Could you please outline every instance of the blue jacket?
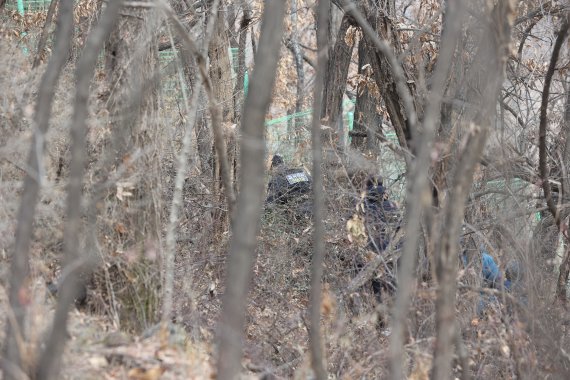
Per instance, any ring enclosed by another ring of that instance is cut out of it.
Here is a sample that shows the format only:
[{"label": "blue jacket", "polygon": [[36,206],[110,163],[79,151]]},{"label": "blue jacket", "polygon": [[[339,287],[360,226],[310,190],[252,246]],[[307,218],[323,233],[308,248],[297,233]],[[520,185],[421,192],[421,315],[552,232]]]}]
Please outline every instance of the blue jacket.
[{"label": "blue jacket", "polygon": [[483,251],[481,256],[482,260],[482,274],[484,285],[488,287],[495,288],[500,284],[501,280],[501,274],[498,266],[491,255],[485,251]]}]

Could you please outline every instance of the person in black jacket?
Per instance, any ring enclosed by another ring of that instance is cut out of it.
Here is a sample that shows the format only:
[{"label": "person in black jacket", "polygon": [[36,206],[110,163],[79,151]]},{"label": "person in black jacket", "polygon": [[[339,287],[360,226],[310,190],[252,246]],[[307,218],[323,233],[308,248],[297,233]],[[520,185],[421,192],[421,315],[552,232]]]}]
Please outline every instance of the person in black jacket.
[{"label": "person in black jacket", "polygon": [[[366,191],[362,203],[368,239],[367,249],[378,254],[383,254],[389,246],[391,240],[400,227],[400,217],[399,210],[395,202],[390,201],[383,185],[383,181],[381,177],[369,176],[366,182]],[[371,279],[370,284],[377,302],[382,302],[383,293],[393,294],[396,288],[396,275],[399,259],[395,258],[386,263],[384,273]],[[365,266],[364,262],[357,262],[357,269],[360,270]],[[397,250],[401,244],[399,243],[394,246]]]},{"label": "person in black jacket", "polygon": [[271,169],[272,175],[268,187],[268,192],[267,203],[285,204],[294,199],[302,195],[311,193],[311,179],[307,173],[301,168],[290,168],[285,165],[281,156],[275,155],[272,159]]},{"label": "person in black jacket", "polygon": [[363,203],[369,239],[369,249],[376,251],[382,251],[386,250],[390,241],[390,236],[394,234],[399,228],[400,218],[398,207],[393,201],[389,200],[383,184],[382,177],[371,177],[368,178],[366,185],[366,195]]},{"label": "person in black jacket", "polygon": [[288,205],[293,206],[294,211],[299,214],[305,216],[309,215],[311,211],[311,205],[309,197],[311,192],[312,184],[310,176],[301,168],[290,168],[285,165],[283,159],[280,155],[274,155],[272,159],[271,169],[272,175],[268,185],[268,193],[266,203],[270,205]]}]

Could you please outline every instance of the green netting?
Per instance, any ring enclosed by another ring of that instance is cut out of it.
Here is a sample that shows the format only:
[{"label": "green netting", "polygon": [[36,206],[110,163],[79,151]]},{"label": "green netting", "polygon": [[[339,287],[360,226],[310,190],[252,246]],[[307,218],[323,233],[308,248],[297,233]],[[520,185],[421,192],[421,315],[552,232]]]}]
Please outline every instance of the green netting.
[{"label": "green netting", "polygon": [[239,63],[238,58],[239,52],[239,48],[230,48],[230,54],[232,65],[232,77],[235,79],[237,76],[239,68]]},{"label": "green netting", "polygon": [[[312,110],[308,109],[304,111],[266,121],[268,129],[269,145],[269,151],[278,151],[287,157],[293,157],[300,142],[309,141],[310,135],[309,131]],[[171,64],[176,64],[176,51],[170,49],[159,52],[159,65],[164,74],[161,81],[162,91],[165,96],[175,99],[180,99],[182,95],[182,86],[186,86],[186,83],[180,83],[178,76],[171,70],[165,70]],[[31,12],[44,11],[48,9],[51,0],[8,0],[6,4],[7,8],[26,13]],[[347,128],[347,133],[352,130],[354,122],[354,100],[346,100],[343,104],[343,120]],[[236,80],[239,67],[238,58],[239,48],[229,48],[232,68],[232,78]],[[247,94],[249,78],[246,70],[244,78],[244,93]],[[103,67],[103,54],[99,58],[99,66]],[[298,128],[292,133],[294,125],[300,125],[304,128]]]},{"label": "green netting", "polygon": [[[32,12],[43,11],[48,9],[51,2],[51,0],[20,0],[23,7],[24,12]],[[18,10],[18,6],[19,0],[8,0],[6,4],[6,8],[14,10]]]},{"label": "green netting", "polygon": [[[301,164],[309,164],[311,160],[310,153],[310,133],[312,109],[308,109],[300,112],[266,121],[267,133],[267,150],[270,155],[278,153],[288,162],[296,165]],[[394,154],[390,149],[380,149],[381,154],[377,162],[378,173],[382,175],[390,191],[392,200],[402,201],[405,191],[405,184],[401,174],[405,172],[405,162]],[[343,105],[343,119],[345,127],[345,141],[350,142],[348,132],[353,129],[354,115],[354,102],[346,99]],[[384,134],[386,138],[393,143],[397,143],[397,137],[394,132]]]},{"label": "green netting", "polygon": [[[162,74],[161,83],[163,95],[167,97],[178,98],[182,98],[182,89],[180,81],[176,70],[172,71],[167,69],[170,64],[177,64],[176,59],[177,52],[171,49],[166,50],[159,52],[159,66]],[[187,89],[185,81],[182,85]],[[167,72],[170,75],[166,75]]]}]

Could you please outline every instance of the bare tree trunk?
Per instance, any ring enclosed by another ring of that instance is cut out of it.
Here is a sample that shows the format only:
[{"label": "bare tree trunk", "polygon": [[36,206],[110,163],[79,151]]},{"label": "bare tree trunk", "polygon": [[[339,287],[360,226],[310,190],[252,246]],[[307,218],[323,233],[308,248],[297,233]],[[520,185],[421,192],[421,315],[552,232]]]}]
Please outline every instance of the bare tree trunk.
[{"label": "bare tree trunk", "polygon": [[[229,53],[229,38],[223,9],[219,9],[217,16],[211,43],[210,42],[208,53],[210,59],[209,74],[211,79],[212,95],[210,102],[215,101],[216,105],[210,104],[214,141],[214,147],[218,158],[215,163],[214,184],[214,195],[221,206],[224,204],[224,194],[222,190],[222,184],[233,192],[233,187],[227,153],[227,142],[222,132],[222,123],[229,125],[235,118],[235,111],[231,70],[231,65]],[[222,233],[228,225],[228,217],[231,213],[233,198],[233,194],[229,199],[228,207],[230,212],[225,212],[222,207],[215,209],[214,221],[219,227],[218,234]]]},{"label": "bare tree trunk", "polygon": [[[457,276],[460,227],[463,221],[466,199],[472,184],[475,167],[479,161],[485,144],[487,134],[496,113],[496,106],[504,77],[504,69],[510,41],[512,23],[515,10],[514,2],[510,0],[499,1],[488,17],[476,56],[470,71],[471,90],[468,95],[470,101],[478,106],[476,113],[471,113],[466,121],[471,123],[465,140],[463,152],[458,152],[458,162],[451,177],[453,182],[449,201],[446,206],[444,222],[441,226],[441,234],[436,252],[436,272],[439,284],[436,303],[436,342],[431,379],[447,379],[451,377],[451,364],[453,352],[455,317],[455,300],[457,288],[456,280]],[[466,6],[462,2],[448,3],[449,21],[443,35],[441,52],[438,62],[447,59],[451,62],[455,48]],[[437,70],[434,81],[434,94],[443,94],[447,73],[443,73],[443,78]],[[426,112],[426,124],[434,112],[439,112],[439,104],[436,110],[429,106]]]},{"label": "bare tree trunk", "polygon": [[228,257],[226,287],[223,297],[221,318],[218,330],[218,357],[217,366],[218,380],[235,379],[239,373],[242,348],[242,331],[244,327],[248,287],[251,279],[255,255],[256,239],[259,229],[259,220],[263,202],[264,184],[264,160],[259,158],[264,156],[265,145],[264,128],[264,119],[270,103],[276,73],[280,43],[282,35],[286,3],[280,0],[267,0],[265,4],[261,28],[259,48],[255,58],[255,65],[250,84],[250,89],[246,98],[242,122],[241,171],[240,189],[236,213],[236,224],[232,235]]},{"label": "bare tree trunk", "polygon": [[81,204],[83,180],[86,161],[86,146],[89,88],[90,84],[95,72],[97,57],[104,43],[114,26],[119,15],[119,11],[122,6],[122,1],[113,1],[105,9],[96,28],[92,32],[87,41],[82,55],[78,63],[76,76],[77,80],[74,110],[72,118],[71,133],[72,152],[68,193],[67,216],[64,237],[65,267],[56,310],[51,331],[39,361],[36,378],[48,380],[57,379],[60,369],[62,356],[67,338],[67,328],[68,312],[78,294],[79,276],[81,271],[86,269],[89,258],[82,256],[79,237],[81,233]]},{"label": "bare tree trunk", "polygon": [[[214,171],[214,152],[212,144],[213,138],[213,134],[207,123],[206,114],[203,110],[198,110],[198,113],[196,125],[196,142],[200,164],[201,173],[206,176],[208,182],[212,189],[214,188],[214,180],[215,176]],[[201,89],[202,94],[199,96],[204,96],[204,90]]]},{"label": "bare tree trunk", "polygon": [[[60,0],[55,47],[40,84],[34,117],[34,132],[27,163],[29,169],[24,180],[23,191],[21,202],[18,214],[18,222],[16,231],[14,252],[12,257],[10,281],[9,298],[11,312],[8,316],[6,326],[6,337],[4,345],[4,357],[6,364],[26,373],[29,358],[25,357],[25,345],[26,333],[24,327],[24,321],[26,313],[25,295],[28,291],[27,287],[29,282],[29,253],[33,230],[33,222],[37,204],[40,186],[44,175],[44,170],[41,163],[45,146],[45,136],[48,130],[54,91],[57,83],[70,51],[71,43],[73,36],[73,0]],[[16,379],[13,371],[5,370],[4,375],[6,380]]]},{"label": "bare tree trunk", "polygon": [[228,25],[228,31],[229,35],[228,36],[231,49],[232,48],[237,48],[239,44],[237,38],[236,40],[236,36],[235,23],[237,18],[236,13],[236,4],[233,2],[227,2],[226,7],[226,22]]},{"label": "bare tree trunk", "polygon": [[[246,51],[248,31],[252,21],[252,13],[248,2],[244,0],[241,0],[241,8],[244,10],[240,24],[238,46],[238,70],[236,78],[235,91],[235,97],[234,101],[235,109],[234,113],[236,117],[234,122],[238,123],[240,121],[243,107],[244,91],[244,82],[246,70]],[[253,32],[252,37],[253,39]]]},{"label": "bare tree trunk", "polygon": [[561,228],[561,219],[555,203],[551,196],[552,191],[549,181],[549,169],[547,165],[546,152],[546,146],[547,110],[550,91],[550,86],[562,45],[566,37],[569,27],[568,19],[565,20],[558,34],[553,50],[549,66],[546,75],[542,95],[542,101],[540,109],[539,140],[539,171],[541,178],[542,186],[547,204],[549,210],[553,216],[556,224],[559,229]]},{"label": "bare tree trunk", "polygon": [[[302,111],[304,99],[303,93],[305,80],[304,75],[303,61],[302,56],[301,49],[299,45],[298,24],[297,14],[298,10],[297,5],[297,0],[291,0],[290,12],[291,14],[291,42],[297,77],[296,90],[295,113],[298,113]],[[302,118],[298,117],[295,120],[293,135],[295,147],[297,147],[300,141],[300,132],[303,122]],[[320,93],[319,96],[323,96]]]},{"label": "bare tree trunk", "polygon": [[[568,165],[570,162],[570,76],[568,73],[566,76],[565,92],[566,90],[565,99],[563,122],[563,126],[561,132],[561,136],[565,143],[562,155],[563,159],[561,165]],[[566,178],[563,183],[564,190],[562,193],[563,196],[570,195],[570,178]],[[566,171],[570,170],[570,168],[566,167]],[[561,168],[560,172],[563,173],[563,168]]]},{"label": "bare tree trunk", "polygon": [[[390,43],[395,44],[397,54],[401,51],[398,40],[393,34],[392,20],[394,9],[394,0],[383,0],[379,6],[365,2],[363,11],[368,15],[366,19],[351,0],[339,0],[346,13],[351,15],[362,29],[364,36],[370,46],[375,49],[371,52],[371,60],[378,87],[384,99],[388,113],[402,148],[409,149],[414,153],[416,148],[410,145],[417,121],[417,97],[409,88],[407,82],[407,76]],[[380,17],[378,13],[380,8],[385,10]],[[406,155],[406,163],[410,165],[410,158]]]},{"label": "bare tree trunk", "polygon": [[454,171],[453,184],[450,193],[450,200],[446,206],[444,223],[441,228],[441,234],[436,251],[436,274],[439,285],[437,290],[436,309],[436,331],[437,337],[433,365],[432,379],[446,379],[451,377],[451,363],[454,339],[459,332],[455,320],[455,304],[457,288],[456,279],[457,275],[459,244],[458,239],[460,233],[465,211],[465,204],[473,179],[473,174],[483,149],[486,140],[487,128],[481,128],[473,126],[465,142],[465,148],[458,157],[459,161]]},{"label": "bare tree trunk", "polygon": [[359,82],[363,85],[358,87],[356,101],[354,116],[354,124],[352,136],[352,141],[351,145],[356,148],[363,150],[370,146],[370,140],[372,140],[378,128],[377,123],[377,117],[376,106],[379,99],[376,99],[369,90],[369,84],[375,84],[371,77],[372,69],[370,63],[369,50],[366,46],[366,41],[362,38],[359,42],[358,53],[358,73],[365,78],[365,82]]},{"label": "bare tree trunk", "polygon": [[39,39],[38,44],[36,55],[33,63],[32,68],[36,68],[40,63],[42,54],[43,54],[48,37],[48,33],[53,17],[58,0],[51,0],[46,17],[46,20]]},{"label": "bare tree trunk", "polygon": [[227,26],[224,16],[224,10],[220,8],[217,15],[216,20],[217,20],[212,39],[209,45],[208,53],[210,65],[209,66],[209,72],[212,82],[212,88],[214,97],[218,100],[222,109],[222,120],[225,122],[230,122],[234,120],[233,89],[231,71],[231,65],[229,51],[229,42]]},{"label": "bare tree trunk", "polygon": [[324,228],[325,206],[322,168],[323,156],[321,138],[321,131],[320,110],[322,105],[325,70],[327,66],[328,52],[330,5],[329,1],[318,1],[317,6],[317,41],[318,57],[314,93],[312,123],[312,149],[313,169],[312,173],[313,181],[313,224],[314,228],[313,235],[313,254],[311,264],[311,285],[309,311],[310,315],[310,325],[309,336],[313,370],[317,380],[324,380],[328,378],[325,363],[323,341],[320,326],[322,287],[321,280],[323,272],[324,248],[324,241],[325,233]]},{"label": "bare tree trunk", "polygon": [[156,143],[158,103],[157,90],[154,74],[157,70],[158,58],[157,24],[156,11],[153,7],[143,6],[151,2],[147,0],[142,2],[141,6],[129,7],[123,12],[117,26],[106,42],[105,51],[107,79],[111,91],[108,106],[111,123],[110,147],[115,158],[114,166],[118,166],[132,154],[135,148],[144,148],[144,156],[137,169],[145,174],[134,186],[132,201],[128,205],[129,210],[121,217],[125,226],[135,234],[131,239],[133,243],[158,238],[159,233],[158,218],[159,210],[154,202],[153,195],[160,186]]},{"label": "bare tree trunk", "polygon": [[354,24],[351,16],[345,15],[342,20],[340,28],[337,34],[336,43],[329,53],[330,58],[328,62],[327,69],[325,74],[324,85],[323,100],[321,112],[321,117],[327,125],[331,126],[333,130],[338,131],[342,122],[341,114],[342,112],[342,102],[346,87],[348,72],[354,46],[346,43],[345,36],[350,26]]},{"label": "bare tree trunk", "polygon": [[[545,78],[542,96],[542,100],[540,110],[539,139],[539,169],[542,185],[548,208],[552,215],[559,231],[562,232],[567,241],[570,242],[570,238],[568,234],[568,226],[564,220],[560,217],[560,211],[557,207],[552,197],[552,192],[549,180],[549,170],[547,164],[546,142],[547,116],[547,110],[549,98],[551,81],[556,67],[562,45],[567,35],[570,26],[569,17],[567,14],[557,36],[550,62]],[[560,301],[565,304],[567,300],[567,285],[570,268],[570,251],[566,250],[565,257],[559,269],[556,291],[556,298]],[[561,165],[567,164],[562,161]]]}]

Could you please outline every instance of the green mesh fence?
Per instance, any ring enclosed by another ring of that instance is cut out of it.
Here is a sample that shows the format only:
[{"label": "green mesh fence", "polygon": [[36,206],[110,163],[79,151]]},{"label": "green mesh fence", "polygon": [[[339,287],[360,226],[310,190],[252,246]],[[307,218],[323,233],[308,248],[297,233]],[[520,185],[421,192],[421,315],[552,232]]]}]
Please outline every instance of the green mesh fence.
[{"label": "green mesh fence", "polygon": [[[301,112],[295,113],[266,121],[267,133],[267,150],[270,155],[277,153],[283,157],[285,161],[295,165],[304,164],[308,166],[311,160],[310,153],[310,135],[312,110],[308,109]],[[389,190],[391,199],[401,202],[405,194],[405,183],[403,176],[405,169],[405,161],[388,148],[381,148],[379,158],[377,162],[378,173],[382,175]],[[352,130],[354,121],[354,102],[346,99],[343,105],[343,119],[345,127],[345,141],[350,145],[350,138],[347,133]],[[385,133],[386,138],[390,143],[398,144],[396,133]]]},{"label": "green mesh fence", "polygon": [[[20,0],[23,7],[24,12],[34,12],[43,11],[48,9],[51,2],[51,0]],[[18,0],[8,0],[5,6],[9,9],[14,10],[18,10]]]},{"label": "green mesh fence", "polygon": [[168,98],[175,98],[179,100],[182,98],[182,85],[187,90],[186,82],[180,83],[177,69],[172,70],[167,66],[172,65],[177,65],[177,52],[171,49],[170,49],[159,52],[159,66],[162,74],[161,80],[162,94]]},{"label": "green mesh fence", "polygon": [[[311,108],[300,112],[269,120],[266,123],[268,139],[268,152],[278,152],[291,161],[295,155],[299,156],[298,152],[299,148],[310,151],[307,145],[310,141]],[[162,94],[168,99],[180,101],[182,97],[182,86],[186,86],[185,82],[181,84],[176,69],[172,70],[168,65],[177,65],[177,51],[170,49],[159,52],[159,66],[162,72],[161,85]],[[7,0],[6,8],[26,13],[31,12],[46,11],[49,7],[51,0]],[[347,133],[353,129],[354,119],[354,101],[346,100],[343,104],[343,121],[345,126],[345,140],[350,144],[351,137]],[[232,76],[235,85],[239,68],[238,56],[239,48],[229,48],[231,63]],[[385,175],[385,178],[396,177],[404,170],[399,166],[388,171],[396,173],[392,175]],[[249,77],[246,70],[244,78],[244,91],[247,95]],[[400,162],[395,157],[385,158],[382,162]],[[98,66],[103,69],[104,61],[102,53],[99,58]],[[388,134],[388,138],[396,141],[395,136]],[[31,48],[35,41],[29,41]],[[307,161],[310,157],[304,157]]]}]

